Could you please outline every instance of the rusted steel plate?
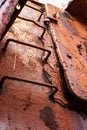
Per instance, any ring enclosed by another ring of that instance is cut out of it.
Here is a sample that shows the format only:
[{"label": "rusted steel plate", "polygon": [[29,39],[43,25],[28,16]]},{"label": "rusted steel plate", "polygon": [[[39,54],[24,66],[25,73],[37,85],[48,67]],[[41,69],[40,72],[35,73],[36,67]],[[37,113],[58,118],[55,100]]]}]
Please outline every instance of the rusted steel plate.
[{"label": "rusted steel plate", "polygon": [[[59,105],[56,103],[51,103],[48,99],[48,94],[49,90],[42,88],[37,87],[31,84],[23,84],[22,82],[18,83],[19,82],[6,81],[3,86],[6,89],[2,89],[5,90],[0,95],[0,128],[2,129],[15,130],[13,129],[20,130],[69,130],[78,130],[76,129],[82,130],[86,130],[87,128],[87,116],[83,113],[81,111],[81,115],[76,112],[72,111],[68,109],[64,109]],[[48,82],[44,75],[43,74],[43,65],[41,61],[41,56],[42,58],[43,54],[41,51],[23,46],[14,43],[10,43],[8,47],[7,46],[7,50],[4,54],[6,55],[0,55],[0,78],[4,75],[12,75],[17,76],[23,78],[39,81],[44,83]],[[45,33],[43,41],[44,41],[44,46],[38,38],[42,32],[42,29],[39,28],[35,25],[31,23],[23,21],[19,19],[16,19],[16,20],[11,28],[4,38],[2,42],[3,44],[7,38],[12,38],[17,39],[21,41],[27,42],[31,44],[36,45],[43,47],[43,45],[46,49],[50,49],[51,53],[51,55],[48,60],[48,63],[44,63],[45,71],[47,71],[47,75],[52,84],[58,85],[59,91],[55,96],[61,99],[65,102],[65,99],[61,89],[61,79],[58,72],[59,68],[58,69],[58,64],[55,57],[53,45],[51,39],[51,38],[47,32]],[[20,15],[25,16],[36,21],[40,14],[39,12],[33,10],[28,8],[25,6],[22,11]],[[39,9],[42,9],[38,5],[28,2],[29,5],[35,7]],[[44,17],[42,16],[40,23],[44,22]],[[1,50],[3,46],[1,43],[0,48],[0,52],[2,52]]]},{"label": "rusted steel plate", "polygon": [[57,23],[58,19],[56,18],[58,18],[58,14],[56,12],[56,7],[49,4],[46,4],[45,7],[47,18],[48,18],[52,21],[56,23]]},{"label": "rusted steel plate", "polygon": [[[62,22],[61,18],[60,19],[58,19],[58,24],[52,23],[51,21],[50,25],[51,33],[56,46],[57,47],[56,50],[62,66],[64,71],[65,78],[67,83],[68,89],[70,92],[72,96],[76,97],[77,100],[87,101],[87,41],[83,39],[78,36],[73,35],[65,26]],[[58,10],[56,13],[57,13],[61,14],[62,12],[60,13],[59,8]],[[66,20],[65,23],[66,24],[67,24]],[[62,16],[60,14],[60,17]]]}]

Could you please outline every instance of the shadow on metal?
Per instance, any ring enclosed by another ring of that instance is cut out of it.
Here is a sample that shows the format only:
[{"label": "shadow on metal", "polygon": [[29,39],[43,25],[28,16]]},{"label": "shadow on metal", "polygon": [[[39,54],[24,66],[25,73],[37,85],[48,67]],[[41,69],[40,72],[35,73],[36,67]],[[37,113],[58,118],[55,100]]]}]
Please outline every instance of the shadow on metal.
[{"label": "shadow on metal", "polygon": [[58,90],[59,89],[55,86],[49,84],[37,82],[35,81],[23,79],[15,77],[8,76],[4,76],[1,78],[0,85],[0,92],[3,88],[3,85],[6,79],[7,80],[11,80],[16,81],[23,82],[36,85],[41,86],[39,87],[43,86],[47,88],[51,88],[51,92],[49,94],[49,98],[51,101],[55,101],[54,94],[55,96],[55,94]]}]

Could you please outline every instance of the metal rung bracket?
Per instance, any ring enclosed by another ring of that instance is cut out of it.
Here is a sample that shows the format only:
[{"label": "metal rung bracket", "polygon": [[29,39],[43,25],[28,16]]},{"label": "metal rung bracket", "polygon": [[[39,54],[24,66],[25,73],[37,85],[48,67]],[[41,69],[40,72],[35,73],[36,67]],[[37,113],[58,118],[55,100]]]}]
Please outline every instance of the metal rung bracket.
[{"label": "metal rung bracket", "polygon": [[19,44],[30,47],[44,51],[48,52],[47,56],[44,58],[43,62],[47,62],[48,59],[51,54],[51,51],[47,49],[46,49],[33,45],[23,42],[17,40],[11,39],[7,39],[7,40],[3,49],[2,50],[2,51],[6,51],[6,49],[8,45],[11,41],[16,43]]},{"label": "metal rung bracket", "polygon": [[43,32],[40,37],[41,37],[42,40],[43,38],[43,37],[46,31],[46,28],[42,26],[36,22],[30,19],[27,19],[19,16],[16,18],[22,19],[20,20],[25,20],[25,21],[34,23],[34,24],[43,29]]},{"label": "metal rung bracket", "polygon": [[47,88],[51,88],[51,92],[49,94],[49,99],[53,101],[55,101],[54,94],[55,96],[55,94],[58,90],[59,89],[55,86],[49,84],[37,82],[35,81],[23,79],[15,77],[7,76],[3,76],[0,81],[0,90],[2,90],[4,82],[5,82],[5,80],[19,81],[22,82],[29,83],[40,86],[43,86]]},{"label": "metal rung bracket", "polygon": [[37,11],[41,13],[38,19],[39,22],[43,14],[44,10],[44,8],[41,8],[40,10],[27,4],[25,6],[32,9]]}]

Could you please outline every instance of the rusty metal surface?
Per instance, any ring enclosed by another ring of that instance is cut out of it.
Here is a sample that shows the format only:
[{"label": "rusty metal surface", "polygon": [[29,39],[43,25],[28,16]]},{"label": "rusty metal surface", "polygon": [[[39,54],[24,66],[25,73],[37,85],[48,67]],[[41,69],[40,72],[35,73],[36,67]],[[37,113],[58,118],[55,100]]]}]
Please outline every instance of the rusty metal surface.
[{"label": "rusty metal surface", "polygon": [[47,17],[48,18],[52,21],[56,23],[57,23],[57,19],[58,15],[57,17],[58,14],[56,12],[56,8],[55,7],[50,5],[51,4],[45,4],[46,15]]},{"label": "rusty metal surface", "polygon": [[78,21],[78,18],[74,17],[72,17],[69,13],[65,11],[66,12],[61,13],[61,18],[60,16],[61,21],[66,28],[68,32],[69,30],[69,34],[70,33],[81,38],[85,40],[87,40],[87,33],[86,29],[87,29],[86,25],[81,22]]},{"label": "rusty metal surface", "polygon": [[[87,102],[87,46],[84,46],[87,44],[87,41],[82,38],[79,37],[81,36],[75,35],[77,36],[73,35],[73,31],[74,29],[74,33],[75,33],[79,34],[78,33],[77,29],[78,28],[73,29],[72,30],[72,26],[68,26],[68,22],[72,23],[70,22],[68,14],[67,17],[64,19],[63,17],[66,17],[64,16],[62,16],[62,20],[61,17],[62,12],[55,10],[60,14],[60,18],[58,19],[58,23],[57,25],[51,22],[50,25],[52,36],[54,41],[56,45],[56,50],[58,54],[59,58],[63,68],[65,77],[67,84],[69,90],[72,96],[74,97],[75,96],[79,101],[79,99]],[[68,19],[67,21],[65,20]],[[73,24],[73,19],[72,22]],[[68,28],[65,27],[67,26]],[[75,29],[76,29],[76,32],[75,31]],[[78,29],[79,31],[79,28]],[[85,31],[86,33],[86,30]],[[85,45],[84,44],[85,42]]]},{"label": "rusty metal surface", "polygon": [[[48,95],[49,89],[42,88],[34,85],[32,84],[27,84],[15,81],[16,82],[10,81],[6,81],[3,86],[3,91],[0,95],[0,129],[7,130],[5,129],[12,130],[10,129],[15,130],[15,129],[20,130],[31,130],[29,129],[36,130],[36,129],[45,130],[53,129],[55,130],[59,127],[56,118],[53,108],[52,109],[53,103],[49,102]],[[43,47],[43,45],[39,38],[44,29],[40,28],[33,23],[24,21],[20,19],[16,19],[16,20],[11,28],[2,41],[2,43],[0,47],[0,78],[5,75],[18,77],[33,80],[37,82],[40,81],[38,82],[46,83],[43,72],[43,64],[41,60],[42,56],[43,56],[43,52],[38,50],[17,44],[14,44],[14,42],[9,43],[6,52],[5,51],[3,55],[2,49],[7,39],[12,38],[19,40],[23,42],[31,43],[33,45],[38,45],[39,47]],[[21,16],[37,21],[38,17],[40,13],[27,7],[24,7],[23,10],[20,15]],[[42,8],[35,4],[35,5],[30,2],[26,2],[28,4],[39,9]],[[40,24],[44,25],[43,24],[43,21],[41,20]],[[31,11],[33,12],[31,15]],[[56,108],[55,111],[57,111]]]},{"label": "rusty metal surface", "polygon": [[[76,129],[82,130],[86,130],[87,128],[87,114],[82,111],[75,111],[64,108],[60,105],[56,103],[52,102],[48,99],[49,89],[36,86],[36,87],[32,84],[27,84],[15,81],[5,81],[4,85],[3,86],[3,90],[0,94],[0,129],[3,130],[78,130]],[[1,43],[0,50],[0,80],[3,75],[14,76],[18,77],[33,80],[37,82],[49,83],[52,85],[56,85],[59,89],[58,93],[56,93],[55,98],[58,98],[67,103],[67,100],[66,100],[62,91],[62,85],[61,81],[62,81],[60,74],[60,67],[57,59],[56,58],[54,46],[50,35],[49,28],[46,32],[43,37],[43,38],[42,42],[39,38],[44,29],[40,28],[33,23],[25,21],[22,20],[17,18],[12,26],[9,31],[4,38]],[[16,44],[13,42],[9,43],[6,52],[3,53],[2,49],[8,38],[15,38],[13,39],[18,40],[34,45],[38,45],[39,47],[43,47],[51,51],[51,54],[46,63],[43,63],[41,59],[45,59],[43,58],[46,57],[46,53],[44,53],[40,51],[33,48],[28,48],[30,47],[19,45],[21,44]],[[40,12],[38,12],[30,8],[24,7],[19,16],[20,16],[37,21],[40,14]],[[26,3],[38,9],[41,9],[40,5],[27,1],[29,2]],[[44,20],[44,13],[39,22],[39,24],[43,26]],[[32,14],[30,13],[33,12]]]}]

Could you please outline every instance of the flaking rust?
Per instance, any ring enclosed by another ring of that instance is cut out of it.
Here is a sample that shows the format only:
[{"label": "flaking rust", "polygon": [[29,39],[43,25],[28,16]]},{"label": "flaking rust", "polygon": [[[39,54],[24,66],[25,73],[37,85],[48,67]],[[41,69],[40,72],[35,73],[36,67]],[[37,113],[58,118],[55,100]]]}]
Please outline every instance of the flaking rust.
[{"label": "flaking rust", "polygon": [[[75,27],[73,23],[73,18],[72,20],[68,13],[64,16],[63,17],[62,14],[64,13],[60,11],[60,10],[56,8],[54,13],[59,14],[60,18],[57,18],[58,22],[57,24],[51,21],[50,24],[50,28],[52,37],[56,47],[56,51],[59,58],[59,59],[64,71],[64,74],[66,81],[68,89],[72,97],[74,98],[78,101],[83,101],[87,102],[87,54],[86,49],[87,49],[84,43],[87,43],[87,40],[79,35],[80,30],[78,27],[78,30]],[[48,8],[50,11],[51,6]],[[78,21],[77,24],[81,25]],[[64,18],[62,19],[61,20],[61,16]],[[78,47],[79,45],[81,46],[80,48]],[[69,25],[70,23],[70,26],[67,25]],[[74,34],[73,31],[73,30],[74,30]],[[47,12],[49,12],[48,10]],[[71,28],[73,27],[73,29]],[[75,31],[74,29],[76,29]],[[86,32],[85,30],[84,32]],[[68,24],[67,23],[68,21]],[[66,25],[68,26],[65,26]]]}]

